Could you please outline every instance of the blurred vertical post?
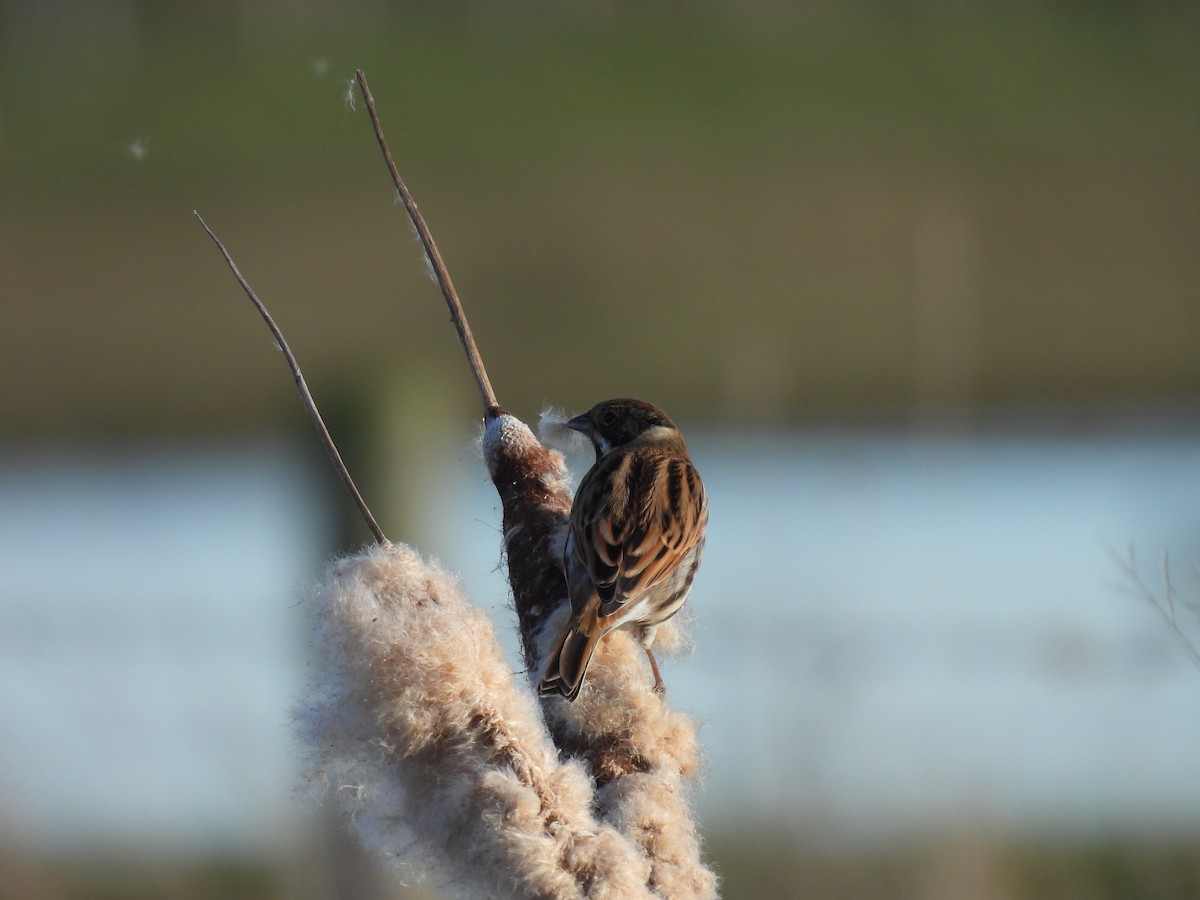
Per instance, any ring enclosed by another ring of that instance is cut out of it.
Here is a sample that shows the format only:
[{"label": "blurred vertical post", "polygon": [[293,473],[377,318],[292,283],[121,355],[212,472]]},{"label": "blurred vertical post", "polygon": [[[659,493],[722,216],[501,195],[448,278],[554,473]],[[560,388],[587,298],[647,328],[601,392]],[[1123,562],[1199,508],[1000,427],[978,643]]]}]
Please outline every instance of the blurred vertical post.
[{"label": "blurred vertical post", "polygon": [[947,427],[967,415],[976,393],[979,307],[977,250],[973,224],[965,208],[944,192],[935,191],[918,203],[912,228],[914,273],[913,296],[913,395],[917,424],[934,427]]}]

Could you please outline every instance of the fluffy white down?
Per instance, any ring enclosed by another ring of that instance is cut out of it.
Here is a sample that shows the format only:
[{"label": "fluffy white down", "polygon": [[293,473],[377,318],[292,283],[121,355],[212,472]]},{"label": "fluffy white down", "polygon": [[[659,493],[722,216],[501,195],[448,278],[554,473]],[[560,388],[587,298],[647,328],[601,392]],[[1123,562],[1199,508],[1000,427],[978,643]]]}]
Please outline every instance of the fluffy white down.
[{"label": "fluffy white down", "polygon": [[649,864],[640,848],[591,816],[592,784],[578,763],[559,763],[530,691],[516,683],[485,614],[466,602],[453,578],[403,545],[385,545],[333,563],[314,595],[317,619],[313,643],[326,660],[319,680],[296,716],[310,755],[308,778],[332,794],[361,840],[409,875],[424,878],[452,897],[648,897]]}]

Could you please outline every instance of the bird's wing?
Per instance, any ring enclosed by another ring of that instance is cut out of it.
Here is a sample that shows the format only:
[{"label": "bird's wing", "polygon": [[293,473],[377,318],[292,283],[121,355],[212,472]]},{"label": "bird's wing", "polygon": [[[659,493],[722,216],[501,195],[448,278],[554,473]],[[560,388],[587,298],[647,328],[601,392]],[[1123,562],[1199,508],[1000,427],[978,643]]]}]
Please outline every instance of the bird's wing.
[{"label": "bird's wing", "polygon": [[611,453],[602,458],[582,481],[572,514],[573,545],[601,599],[601,615],[612,615],[629,598],[641,594],[669,576],[687,554],[703,537],[707,508],[702,483],[690,461],[680,453]]}]

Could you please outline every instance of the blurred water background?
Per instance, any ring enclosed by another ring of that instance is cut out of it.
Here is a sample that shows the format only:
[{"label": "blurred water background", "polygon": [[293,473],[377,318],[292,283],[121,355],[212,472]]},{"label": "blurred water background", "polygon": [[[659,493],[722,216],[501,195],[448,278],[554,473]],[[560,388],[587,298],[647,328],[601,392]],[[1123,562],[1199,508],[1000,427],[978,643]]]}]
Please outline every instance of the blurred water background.
[{"label": "blurred water background", "polygon": [[[446,255],[503,404],[531,422],[546,403],[577,411],[608,395],[655,399],[682,424],[712,497],[712,531],[691,609],[695,652],[664,667],[672,700],[699,716],[710,765],[695,801],[728,897],[1190,897],[1200,895],[1200,734],[1196,557],[1200,556],[1200,253],[1200,12],[1186,3],[704,4],[685,10],[658,4],[280,3],[0,3],[0,629],[0,897],[411,897],[345,843],[327,812],[294,797],[300,765],[287,714],[307,682],[305,589],[330,555],[366,541],[314,441],[280,357],[191,214],[204,213],[282,325],[383,528],[447,562],[515,645],[500,567],[499,507],[474,450],[476,399],[454,335],[389,185],[364,113],[348,103],[347,78],[365,68],[402,169]],[[1120,567],[1132,545],[1145,584],[1164,602],[1163,552],[1180,598],[1176,635]]]}]

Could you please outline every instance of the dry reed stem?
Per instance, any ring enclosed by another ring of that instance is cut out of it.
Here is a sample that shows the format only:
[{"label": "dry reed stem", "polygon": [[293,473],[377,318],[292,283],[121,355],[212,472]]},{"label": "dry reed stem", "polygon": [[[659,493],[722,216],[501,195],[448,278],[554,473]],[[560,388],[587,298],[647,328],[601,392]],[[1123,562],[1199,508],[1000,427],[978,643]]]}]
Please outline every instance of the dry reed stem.
[{"label": "dry reed stem", "polygon": [[195,209],[194,214],[225,260],[232,273],[274,337],[288,364],[305,410],[317,431],[319,439],[336,471],[377,542],[384,543],[387,539],[354,482],[344,462],[311,394],[298,363],[282,332],[265,306],[243,275],[225,246]]},{"label": "dry reed stem", "polygon": [[357,69],[355,76],[366,106],[376,138],[398,196],[402,202],[426,254],[426,259],[442,292],[458,336],[466,354],[485,412],[498,407],[498,403],[450,274],[432,234],[400,173],[388,143],[364,71]]}]

